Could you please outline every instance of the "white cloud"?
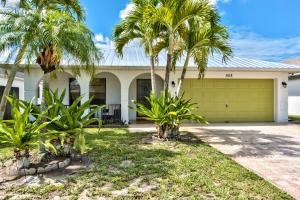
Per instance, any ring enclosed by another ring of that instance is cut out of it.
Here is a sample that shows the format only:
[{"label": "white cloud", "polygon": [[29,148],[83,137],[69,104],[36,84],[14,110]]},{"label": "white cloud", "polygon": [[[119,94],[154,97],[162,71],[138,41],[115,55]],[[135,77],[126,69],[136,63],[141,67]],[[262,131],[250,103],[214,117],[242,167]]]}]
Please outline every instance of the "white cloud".
[{"label": "white cloud", "polygon": [[128,16],[128,15],[131,11],[135,9],[135,7],[133,3],[130,3],[126,5],[125,9],[124,9],[120,11],[120,18],[123,19],[127,16]]},{"label": "white cloud", "polygon": [[113,43],[109,37],[102,35],[104,34],[99,33],[95,35],[95,41],[97,48],[106,48],[113,47]]},{"label": "white cloud", "polygon": [[96,34],[95,37],[95,41],[98,42],[102,42],[104,40],[104,36],[101,34]]},{"label": "white cloud", "polygon": [[213,5],[215,5],[220,2],[223,3],[227,3],[231,1],[232,0],[209,0],[209,2]]},{"label": "white cloud", "polygon": [[300,35],[298,36],[286,38],[270,38],[254,33],[250,31],[242,30],[232,32],[231,37],[231,41],[234,51],[235,56],[257,59],[275,61],[281,61],[286,59],[295,57],[300,56]]}]

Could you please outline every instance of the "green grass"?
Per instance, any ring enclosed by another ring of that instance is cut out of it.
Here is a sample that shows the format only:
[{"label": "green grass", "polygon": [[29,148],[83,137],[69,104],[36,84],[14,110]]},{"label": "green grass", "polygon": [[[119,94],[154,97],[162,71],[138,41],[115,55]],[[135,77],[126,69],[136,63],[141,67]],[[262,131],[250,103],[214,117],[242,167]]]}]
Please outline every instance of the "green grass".
[{"label": "green grass", "polygon": [[5,144],[1,144],[0,142],[0,162],[1,162],[8,159],[9,158],[13,156],[13,148],[10,147]]},{"label": "green grass", "polygon": [[[129,133],[124,129],[104,129],[99,133],[94,129],[90,129],[90,133],[87,137],[89,152],[92,162],[92,166],[90,169],[68,177],[67,182],[65,186],[58,186],[44,185],[37,187],[20,186],[12,188],[9,192],[15,194],[30,194],[34,197],[44,199],[49,198],[50,200],[54,196],[67,196],[71,199],[77,199],[79,195],[86,191],[86,195],[95,199],[100,196],[109,197],[113,195],[113,191],[127,189],[127,196],[115,195],[115,199],[260,199],[293,199],[293,198],[253,173],[244,168],[232,160],[227,156],[190,135],[193,140],[179,141],[157,142],[146,144],[144,138],[150,138],[150,133]],[[120,166],[124,160],[130,160],[134,164],[127,167]],[[145,188],[146,185],[157,186],[142,192],[137,188]],[[131,185],[132,181],[139,179],[141,181],[135,186]],[[111,186],[110,190],[102,187],[109,183]],[[1,153],[6,151],[0,150]]]},{"label": "green grass", "polygon": [[291,115],[290,117],[289,115],[289,119],[294,120],[300,122],[300,116],[295,116]]}]

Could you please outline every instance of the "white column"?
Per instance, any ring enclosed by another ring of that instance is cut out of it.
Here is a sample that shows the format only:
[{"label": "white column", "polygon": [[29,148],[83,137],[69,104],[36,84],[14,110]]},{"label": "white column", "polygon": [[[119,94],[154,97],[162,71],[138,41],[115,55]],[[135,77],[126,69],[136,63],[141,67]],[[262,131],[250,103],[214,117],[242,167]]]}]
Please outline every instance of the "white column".
[{"label": "white column", "polygon": [[30,69],[30,71],[25,70],[24,75],[24,100],[29,101],[35,98],[35,101],[37,101],[37,95],[38,85],[43,76],[44,75],[42,70],[40,69]]},{"label": "white column", "polygon": [[278,122],[288,122],[288,87],[284,88],[282,83],[284,82],[288,84],[288,73],[284,73],[274,81],[274,87],[275,105],[274,103],[275,110],[274,108],[275,114],[275,121]]},{"label": "white column", "polygon": [[127,125],[129,122],[129,92],[129,88],[130,84],[128,80],[122,80],[121,78],[121,117],[122,121],[124,121]]},{"label": "white column", "polygon": [[80,95],[83,95],[84,96],[81,101],[81,105],[82,104],[89,100],[89,96],[90,82],[91,78],[90,75],[86,74],[87,73],[82,72],[80,76],[76,78],[80,86]]}]

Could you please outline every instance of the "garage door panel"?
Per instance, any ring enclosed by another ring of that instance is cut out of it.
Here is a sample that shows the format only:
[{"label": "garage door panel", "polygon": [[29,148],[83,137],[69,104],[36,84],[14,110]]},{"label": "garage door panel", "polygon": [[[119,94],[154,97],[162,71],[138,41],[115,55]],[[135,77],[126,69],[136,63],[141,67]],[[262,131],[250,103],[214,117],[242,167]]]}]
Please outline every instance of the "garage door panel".
[{"label": "garage door panel", "polygon": [[274,121],[274,84],[273,80],[237,79],[206,79],[202,80],[192,79],[188,79],[184,82],[183,89],[187,95],[185,96],[192,99],[192,101],[199,104],[199,108],[194,111],[196,114],[200,114],[207,118],[211,122],[223,122],[227,121],[232,122],[243,122]]}]

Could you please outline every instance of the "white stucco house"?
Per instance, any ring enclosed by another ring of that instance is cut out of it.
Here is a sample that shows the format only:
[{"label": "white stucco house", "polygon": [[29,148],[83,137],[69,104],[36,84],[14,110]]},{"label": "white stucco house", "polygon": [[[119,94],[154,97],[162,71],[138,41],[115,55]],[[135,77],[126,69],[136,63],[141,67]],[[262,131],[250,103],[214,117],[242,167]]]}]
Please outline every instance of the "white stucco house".
[{"label": "white stucco house", "polygon": [[[288,122],[288,77],[290,73],[295,73],[300,72],[299,66],[233,57],[228,63],[222,63],[221,57],[217,55],[209,59],[207,71],[204,80],[198,80],[198,72],[196,67],[191,60],[183,88],[186,98],[192,98],[192,101],[198,103],[198,108],[194,111],[199,114],[203,115],[211,122]],[[145,55],[144,50],[138,47],[129,47],[125,49],[123,58],[118,57],[113,48],[103,50],[104,55],[103,59],[96,68],[96,75],[93,81],[87,73],[82,72],[80,77],[73,77],[69,66],[73,63],[64,63],[64,72],[60,72],[56,80],[51,80],[49,85],[51,89],[67,90],[67,95],[63,102],[68,106],[78,95],[85,95],[82,101],[86,101],[90,96],[94,96],[94,104],[106,104],[107,108],[104,114],[117,117],[127,123],[136,121],[141,117],[135,112],[129,109],[132,100],[135,99],[141,102],[145,101],[144,97],[149,94],[151,86],[150,81],[149,58]],[[29,71],[26,70],[24,76],[24,96],[27,101],[34,97],[38,98],[39,94],[39,85],[44,75],[38,66],[32,65]],[[163,82],[166,59],[165,55],[161,54],[158,59],[158,63],[156,69],[156,75],[157,91],[163,90]],[[176,72],[172,72],[170,80],[170,92],[174,94],[180,76],[182,63],[179,62]],[[103,113],[98,115],[103,117]]]},{"label": "white stucco house", "polygon": [[[289,90],[288,97],[289,106],[288,111],[289,115],[300,116],[300,74],[291,74],[289,77],[289,81],[288,83],[289,87],[288,88]],[[288,64],[290,64],[300,66],[300,58],[295,58],[284,61],[283,63]]]},{"label": "white stucco house", "polygon": [[[22,72],[18,72],[12,86],[11,93],[12,94],[16,94],[19,99],[24,100],[24,75]],[[1,98],[7,82],[7,79],[9,71],[4,69],[0,69],[0,98]],[[5,119],[11,118],[10,117],[10,105],[8,105],[6,111],[4,118]]]}]

